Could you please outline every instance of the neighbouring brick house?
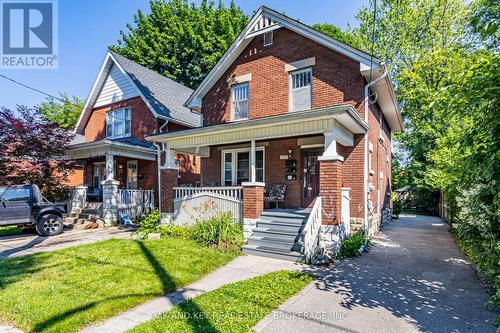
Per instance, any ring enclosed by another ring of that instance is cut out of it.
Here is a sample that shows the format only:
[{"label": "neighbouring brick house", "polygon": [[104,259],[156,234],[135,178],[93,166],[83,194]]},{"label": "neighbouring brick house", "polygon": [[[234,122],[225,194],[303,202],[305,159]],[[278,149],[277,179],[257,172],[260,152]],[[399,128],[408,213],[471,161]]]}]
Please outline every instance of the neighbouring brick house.
[{"label": "neighbouring brick house", "polygon": [[[175,208],[175,200],[187,200],[188,196],[176,186],[178,170],[173,157],[175,153],[187,153],[201,157],[201,184],[207,192],[225,195],[224,186],[242,192],[244,226],[248,240],[244,252],[295,259],[303,252],[315,250],[317,241],[329,253],[350,230],[365,228],[366,232],[375,233],[382,221],[390,218],[391,164],[391,132],[403,130],[401,116],[385,62],[335,40],[301,23],[262,6],[202,83],[187,99],[185,105],[203,116],[203,126],[181,131],[155,134],[146,140],[165,145],[167,158],[161,172],[162,212],[174,221],[180,210]],[[284,209],[271,211],[265,199],[275,200],[287,186],[281,205]]]},{"label": "neighbouring brick house", "polygon": [[[98,193],[105,180],[116,180],[118,189],[139,190],[154,190],[158,195],[158,157],[164,158],[162,146],[146,141],[144,137],[158,133],[172,132],[201,126],[201,115],[184,106],[185,100],[192,94],[192,90],[128,59],[113,52],[108,52],[88,97],[75,129],[79,141],[67,148],[66,158],[79,161],[80,167],[75,170],[70,179],[71,185],[84,185],[88,187],[87,193]],[[199,186],[200,178],[200,161],[198,157],[181,154],[176,154],[175,159],[180,171],[175,183],[190,186]]]}]

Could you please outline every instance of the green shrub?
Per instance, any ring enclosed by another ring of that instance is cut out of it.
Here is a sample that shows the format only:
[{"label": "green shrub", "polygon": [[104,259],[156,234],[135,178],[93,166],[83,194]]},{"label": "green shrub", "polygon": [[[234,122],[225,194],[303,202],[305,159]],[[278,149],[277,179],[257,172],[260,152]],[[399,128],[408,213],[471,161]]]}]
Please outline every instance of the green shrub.
[{"label": "green shrub", "polygon": [[362,245],[364,245],[364,251],[368,253],[371,243],[368,238],[366,238],[363,228],[357,232],[346,237],[342,243],[339,251],[336,257],[339,259],[342,259],[348,257],[356,257],[362,254],[359,250]]},{"label": "green shrub", "polygon": [[208,247],[227,248],[233,248],[240,247],[244,242],[242,225],[234,222],[233,216],[229,213],[224,213],[205,221],[196,223],[190,230],[191,238],[200,244]]},{"label": "green shrub", "polygon": [[401,214],[402,208],[402,204],[400,199],[399,198],[395,198],[393,202],[393,214],[397,216],[400,214]]},{"label": "green shrub", "polygon": [[160,218],[160,212],[157,210],[153,210],[153,211],[147,214],[141,219],[139,223],[140,225],[139,229],[133,234],[137,235],[140,239],[145,239],[151,233],[158,232],[159,228]]},{"label": "green shrub", "polygon": [[171,224],[167,225],[163,225],[159,226],[158,231],[161,235],[162,238],[171,238],[186,239],[190,239],[191,234],[190,229],[191,228],[187,227],[176,225]]}]

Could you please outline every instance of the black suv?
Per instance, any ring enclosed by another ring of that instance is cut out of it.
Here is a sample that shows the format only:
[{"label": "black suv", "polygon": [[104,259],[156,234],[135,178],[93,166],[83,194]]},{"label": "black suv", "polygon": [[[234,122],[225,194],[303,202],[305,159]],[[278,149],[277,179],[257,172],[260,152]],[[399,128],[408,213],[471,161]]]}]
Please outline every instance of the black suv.
[{"label": "black suv", "polygon": [[13,186],[0,186],[0,226],[12,225],[31,226],[35,226],[36,230],[40,235],[47,236],[56,235],[61,233],[63,229],[63,215],[67,210],[67,206],[55,204],[49,202],[43,198],[37,185],[15,185]]}]

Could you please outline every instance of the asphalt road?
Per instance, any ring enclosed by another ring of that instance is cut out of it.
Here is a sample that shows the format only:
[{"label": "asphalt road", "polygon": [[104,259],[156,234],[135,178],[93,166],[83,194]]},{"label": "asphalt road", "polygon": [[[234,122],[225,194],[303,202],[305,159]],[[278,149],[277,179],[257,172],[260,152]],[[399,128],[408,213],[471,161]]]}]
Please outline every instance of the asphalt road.
[{"label": "asphalt road", "polygon": [[290,299],[260,322],[255,328],[255,332],[305,332],[309,333],[324,332],[398,332],[495,332],[496,328],[492,324],[499,314],[485,310],[484,303],[490,298],[472,267],[459,250],[448,232],[448,225],[442,223],[440,219],[433,217],[407,215],[402,217],[384,228],[374,239],[374,246],[370,252],[361,257],[338,263],[332,267],[318,271],[319,277],[298,294]]}]

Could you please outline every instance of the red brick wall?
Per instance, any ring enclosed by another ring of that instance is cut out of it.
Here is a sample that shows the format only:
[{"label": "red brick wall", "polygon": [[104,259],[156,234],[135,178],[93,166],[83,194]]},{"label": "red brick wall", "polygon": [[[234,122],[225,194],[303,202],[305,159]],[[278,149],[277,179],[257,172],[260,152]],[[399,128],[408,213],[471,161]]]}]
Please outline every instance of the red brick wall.
[{"label": "red brick wall", "polygon": [[243,214],[244,218],[256,219],[260,218],[260,216],[263,211],[263,186],[245,186],[243,189]]},{"label": "red brick wall", "polygon": [[348,147],[337,144],[337,152],[344,158],[344,162],[342,164],[342,184],[350,188],[350,213],[351,217],[362,218],[364,217],[364,205],[363,207],[364,187],[363,183],[364,177],[364,166],[363,162],[364,158],[364,134],[359,134],[354,136],[354,144],[352,147]]},{"label": "red brick wall", "polygon": [[349,58],[308,39],[285,28],[274,30],[274,40],[271,46],[263,47],[263,36],[256,37],[248,46],[206,95],[203,99],[202,111],[205,125],[228,121],[230,116],[230,86],[228,82],[233,77],[251,73],[253,77],[249,83],[249,118],[252,119],[274,115],[288,113],[288,74],[284,68],[285,64],[311,57],[316,57],[316,63],[312,68],[312,108],[319,108],[341,103],[350,103],[363,115],[362,109],[364,82],[359,70],[359,63]]},{"label": "red brick wall", "polygon": [[173,188],[178,185],[178,170],[174,169],[162,169],[161,172],[161,183],[160,187],[161,195],[161,208],[162,212],[166,212],[171,213],[174,211],[173,204],[174,195]]},{"label": "red brick wall", "polygon": [[[390,207],[390,197],[391,185],[391,139],[389,127],[382,114],[377,104],[370,105],[369,122],[371,129],[368,135],[370,141],[373,145],[373,151],[371,154],[371,168],[374,172],[374,175],[369,174],[369,182],[373,184],[374,188],[370,193],[369,198],[372,200],[374,213],[378,213],[383,209]],[[380,172],[384,176],[380,179]],[[380,140],[380,133],[382,136],[383,140]]]},{"label": "red brick wall", "polygon": [[320,195],[322,198],[323,219],[322,224],[339,224],[341,220],[341,195],[342,173],[343,170],[341,161],[320,161]]},{"label": "red brick wall", "polygon": [[67,170],[67,177],[64,183],[66,186],[70,186],[72,187],[82,185],[84,184],[84,170],[83,166],[75,166]]},{"label": "red brick wall", "polygon": [[100,140],[105,138],[105,130],[106,114],[108,111],[126,107],[131,107],[131,131],[133,136],[141,140],[146,136],[154,133],[157,128],[157,120],[144,102],[141,97],[136,97],[130,99],[111,104],[93,109],[93,111],[87,124],[84,131],[85,142]]}]

